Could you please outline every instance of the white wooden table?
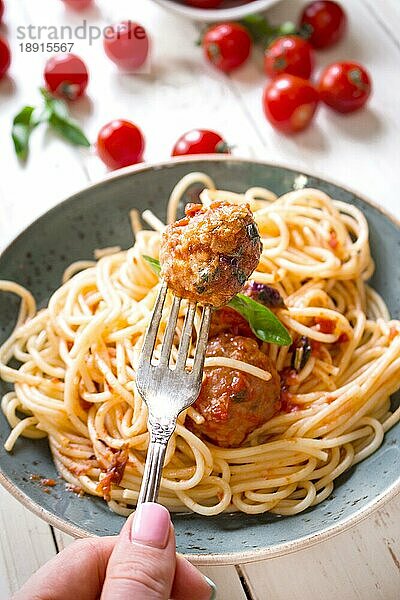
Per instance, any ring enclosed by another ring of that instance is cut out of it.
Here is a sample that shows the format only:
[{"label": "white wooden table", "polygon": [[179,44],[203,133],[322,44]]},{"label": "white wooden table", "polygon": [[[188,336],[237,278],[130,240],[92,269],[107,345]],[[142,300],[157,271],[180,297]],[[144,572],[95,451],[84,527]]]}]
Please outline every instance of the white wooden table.
[{"label": "white wooden table", "polygon": [[[147,137],[146,160],[153,161],[168,158],[172,145],[181,133],[196,126],[214,128],[224,134],[238,155],[285,163],[306,170],[314,170],[358,190],[400,216],[398,189],[400,166],[399,76],[400,48],[400,2],[396,0],[344,0],[350,21],[349,33],[344,41],[332,50],[318,54],[318,68],[336,59],[357,59],[371,70],[375,90],[367,109],[346,119],[322,108],[315,125],[297,137],[285,138],[272,130],[262,115],[260,96],[265,80],[258,55],[238,73],[228,78],[204,65],[201,53],[194,43],[199,33],[195,25],[163,11],[149,0],[97,0],[98,9],[88,12],[89,22],[100,26],[128,18],[141,22],[155,38],[151,71],[148,75],[120,76],[103,54],[100,40],[90,47],[87,40],[75,40],[74,51],[87,61],[91,74],[88,98],[79,102],[73,110],[93,140],[100,126],[112,118],[127,118],[139,123]],[[355,528],[311,549],[259,563],[234,567],[210,567],[203,570],[218,583],[220,599],[295,600],[397,600],[400,596],[400,498],[396,498]],[[9,132],[12,117],[22,105],[36,101],[46,55],[20,53],[17,26],[81,24],[83,16],[67,13],[59,0],[7,0],[6,30],[13,49],[13,63],[9,78],[0,82],[0,243],[2,248],[33,219],[67,196],[106,173],[97,158],[71,148],[45,132],[35,132],[29,164],[22,168],[14,157]],[[0,493],[0,598],[7,598],[41,565],[72,540],[31,514],[1,488]],[[302,4],[300,0],[284,0],[269,12],[272,20],[294,19]]]}]

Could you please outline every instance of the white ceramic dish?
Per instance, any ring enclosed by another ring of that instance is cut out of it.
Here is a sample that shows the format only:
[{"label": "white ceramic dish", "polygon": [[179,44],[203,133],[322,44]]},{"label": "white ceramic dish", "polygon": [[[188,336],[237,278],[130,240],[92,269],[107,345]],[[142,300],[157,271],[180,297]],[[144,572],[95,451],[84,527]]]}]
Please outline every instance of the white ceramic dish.
[{"label": "white ceramic dish", "polygon": [[232,5],[225,8],[213,9],[202,9],[196,8],[186,5],[183,1],[175,0],[152,0],[166,9],[197,21],[209,21],[211,22],[235,20],[242,18],[247,15],[262,12],[280,0],[255,0],[251,2],[244,3],[234,2],[226,2]]}]

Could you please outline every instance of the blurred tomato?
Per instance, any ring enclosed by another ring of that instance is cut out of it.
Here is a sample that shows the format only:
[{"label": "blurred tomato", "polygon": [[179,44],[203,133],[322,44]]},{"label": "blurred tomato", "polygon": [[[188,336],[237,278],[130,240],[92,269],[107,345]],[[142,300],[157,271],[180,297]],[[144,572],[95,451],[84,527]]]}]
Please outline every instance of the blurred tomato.
[{"label": "blurred tomato", "polygon": [[145,147],[145,142],[144,137],[140,129],[132,122],[118,119],[110,122],[103,126],[98,134],[97,143],[97,152],[99,156],[110,169],[116,169],[138,163],[143,161],[143,155]]},{"label": "blurred tomato", "polygon": [[48,60],[45,66],[44,77],[47,89],[53,94],[57,95],[69,100],[74,100],[83,95],[88,84],[89,76],[87,68],[84,62],[78,56],[68,53],[56,55]]},{"label": "blurred tomato", "polygon": [[69,7],[75,10],[83,10],[89,7],[93,2],[93,0],[63,0],[64,3]]},{"label": "blurred tomato", "polygon": [[268,84],[264,91],[263,100],[263,106],[266,117],[275,128],[287,134],[298,132],[306,128],[311,121],[315,113],[318,104],[319,96],[317,91],[311,82],[289,74],[285,74],[277,77]]},{"label": "blurred tomato", "polygon": [[7,41],[2,37],[0,35],[0,80],[6,74],[10,66],[11,62],[11,55],[10,48]]},{"label": "blurred tomato", "polygon": [[282,73],[286,73],[307,79],[310,77],[314,64],[313,50],[311,46],[307,41],[300,37],[295,35],[286,35],[278,38],[271,43],[265,51],[264,64],[266,74],[273,78]]},{"label": "blurred tomato", "polygon": [[334,45],[343,35],[346,27],[347,19],[346,15],[342,8],[338,3],[331,0],[316,0],[307,4],[302,14],[300,22],[301,26],[305,26],[310,30],[311,34],[309,38],[310,43],[316,48],[324,48]]},{"label": "blurred tomato", "polygon": [[224,72],[229,72],[241,66],[247,60],[250,55],[252,47],[252,41],[249,33],[247,29],[237,23],[223,23],[218,25],[213,26],[207,30],[203,38],[202,44],[204,53],[207,60],[212,63],[215,67]]},{"label": "blurred tomato", "polygon": [[354,62],[339,62],[332,64],[325,69],[321,75],[319,83],[319,91],[321,100],[326,104],[335,110],[343,113],[352,112],[359,109],[365,105],[371,93],[372,87],[370,76],[363,66]]},{"label": "blurred tomato", "polygon": [[149,51],[149,39],[145,29],[140,24],[130,21],[124,21],[105,28],[103,43],[106,54],[121,70],[128,71],[134,71],[140,68],[146,61]]},{"label": "blurred tomato", "polygon": [[194,129],[187,132],[180,137],[176,143],[172,151],[172,156],[177,156],[197,154],[230,153],[230,150],[228,145],[221,135],[214,131],[201,129]]}]

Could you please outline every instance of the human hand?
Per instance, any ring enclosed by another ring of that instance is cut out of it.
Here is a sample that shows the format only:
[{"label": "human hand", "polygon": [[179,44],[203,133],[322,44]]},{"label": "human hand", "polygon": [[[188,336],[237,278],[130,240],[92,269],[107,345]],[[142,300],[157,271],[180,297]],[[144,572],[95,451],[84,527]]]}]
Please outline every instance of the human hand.
[{"label": "human hand", "polygon": [[14,595],[13,600],[105,600],[189,600],[212,600],[216,597],[214,584],[203,576],[197,569],[182,557],[176,554],[174,532],[167,509],[156,503],[147,503],[140,506],[134,515],[128,518],[118,537],[89,538],[74,542],[46,564],[26,582],[19,592]]}]

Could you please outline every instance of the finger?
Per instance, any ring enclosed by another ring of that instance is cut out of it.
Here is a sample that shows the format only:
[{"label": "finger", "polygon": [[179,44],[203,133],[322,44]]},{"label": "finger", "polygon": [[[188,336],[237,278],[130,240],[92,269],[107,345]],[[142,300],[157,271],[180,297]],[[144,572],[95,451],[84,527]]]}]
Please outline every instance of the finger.
[{"label": "finger", "polygon": [[171,594],[173,600],[198,600],[214,600],[216,597],[216,586],[211,580],[207,578],[194,566],[183,557],[178,554],[176,564],[175,577]]},{"label": "finger", "polygon": [[168,510],[159,504],[153,503],[146,503],[139,506],[135,514],[128,519],[121,532],[108,564],[101,600],[125,600],[130,597],[139,600],[166,600],[170,598],[175,571],[176,557],[175,538]]},{"label": "finger", "polygon": [[35,573],[13,597],[13,600],[65,600],[69,598],[76,600],[97,600],[100,596],[104,581],[109,558],[118,538],[114,537],[105,537],[101,538],[88,538],[75,541],[51,560]]}]

